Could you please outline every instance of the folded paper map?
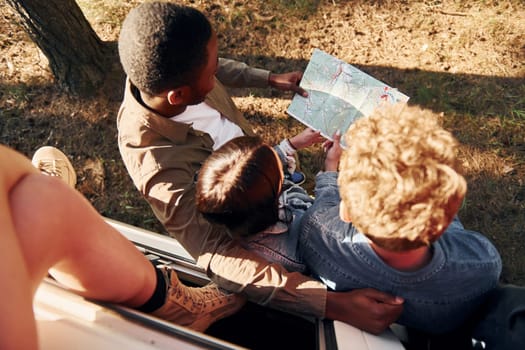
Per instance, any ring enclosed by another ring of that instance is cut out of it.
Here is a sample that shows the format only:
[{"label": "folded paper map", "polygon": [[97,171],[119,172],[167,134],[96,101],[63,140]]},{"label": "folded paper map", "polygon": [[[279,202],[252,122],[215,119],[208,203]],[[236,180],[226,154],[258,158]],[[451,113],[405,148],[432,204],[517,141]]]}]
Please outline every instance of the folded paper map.
[{"label": "folded paper map", "polygon": [[313,129],[321,131],[324,137],[330,139],[338,129],[343,135],[349,127],[357,118],[370,115],[373,110],[385,103],[407,102],[409,97],[351,65],[319,49],[315,49],[303,75],[300,86],[308,92],[308,97],[302,97],[296,93],[286,113]]}]

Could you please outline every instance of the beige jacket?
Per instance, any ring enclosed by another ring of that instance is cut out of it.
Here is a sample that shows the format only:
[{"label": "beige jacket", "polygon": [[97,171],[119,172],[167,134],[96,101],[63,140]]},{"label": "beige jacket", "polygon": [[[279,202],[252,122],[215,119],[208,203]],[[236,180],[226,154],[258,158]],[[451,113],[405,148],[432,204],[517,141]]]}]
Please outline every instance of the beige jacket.
[{"label": "beige jacket", "polygon": [[[213,141],[207,133],[193,129],[190,125],[174,122],[147,109],[137,100],[138,92],[127,80],[124,99],[117,118],[119,149],[127,169],[135,185],[149,203],[155,214],[172,237],[178,240],[195,259],[200,267],[204,268],[209,277],[224,288],[236,292],[244,292],[254,302],[272,307],[324,318],[327,291],[323,284],[301,274],[287,272],[283,267],[268,262],[257,255],[244,249],[229,237],[224,230],[209,224],[197,211],[194,202],[196,177],[202,163],[212,152]],[[221,59],[216,77],[229,86],[268,87],[268,71],[252,68],[240,62]],[[248,135],[254,134],[248,122],[237,108],[223,85],[216,79],[215,87],[206,98],[206,103],[237,124]]]}]

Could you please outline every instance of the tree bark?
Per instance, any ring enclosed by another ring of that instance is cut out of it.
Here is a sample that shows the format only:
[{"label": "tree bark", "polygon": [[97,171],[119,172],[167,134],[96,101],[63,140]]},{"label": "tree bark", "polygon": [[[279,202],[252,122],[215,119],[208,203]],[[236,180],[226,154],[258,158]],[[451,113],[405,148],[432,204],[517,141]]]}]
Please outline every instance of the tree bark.
[{"label": "tree bark", "polygon": [[22,26],[48,59],[51,70],[59,85],[67,91],[76,95],[85,96],[92,96],[104,82],[107,76],[114,68],[113,64],[116,56],[116,48],[102,41],[95,32],[83,14],[80,8],[74,0],[7,0],[7,2],[14,10],[19,17]]}]

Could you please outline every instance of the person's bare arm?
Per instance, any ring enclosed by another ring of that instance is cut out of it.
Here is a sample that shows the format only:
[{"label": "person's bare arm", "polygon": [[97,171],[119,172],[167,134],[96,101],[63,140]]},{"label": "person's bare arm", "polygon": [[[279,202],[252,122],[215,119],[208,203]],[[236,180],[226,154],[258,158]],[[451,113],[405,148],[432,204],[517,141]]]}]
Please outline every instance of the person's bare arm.
[{"label": "person's bare arm", "polygon": [[288,139],[291,146],[296,150],[302,149],[318,143],[324,142],[326,139],[321,135],[320,131],[317,131],[311,128],[307,127],[300,133]]},{"label": "person's bare arm", "polygon": [[0,339],[0,349],[37,349],[37,335],[32,306],[32,294],[35,286],[28,273],[23,254],[19,246],[9,203],[9,195],[16,184],[29,174],[36,172],[29,161],[24,159],[22,155],[0,144],[0,161],[3,165],[0,174],[0,220],[2,227],[0,234],[0,255],[2,259],[0,266],[0,278],[3,282],[2,287],[2,297],[0,303],[0,309],[3,313],[0,317],[0,328],[2,332]]},{"label": "person's bare arm", "polygon": [[342,148],[340,144],[341,135],[340,131],[336,131],[333,136],[333,141],[327,141],[323,144],[323,148],[326,153],[324,166],[326,171],[338,171],[339,163],[342,153]]}]

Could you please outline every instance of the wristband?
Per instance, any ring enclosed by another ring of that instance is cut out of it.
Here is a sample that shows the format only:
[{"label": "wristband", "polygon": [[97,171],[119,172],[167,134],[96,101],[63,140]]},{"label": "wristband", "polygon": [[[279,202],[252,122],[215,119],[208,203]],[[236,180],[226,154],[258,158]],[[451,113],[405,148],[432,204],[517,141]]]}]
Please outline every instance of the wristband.
[{"label": "wristband", "polygon": [[279,145],[279,147],[285,155],[286,155],[290,156],[295,154],[296,152],[296,150],[294,146],[290,143],[289,139],[284,139]]}]

